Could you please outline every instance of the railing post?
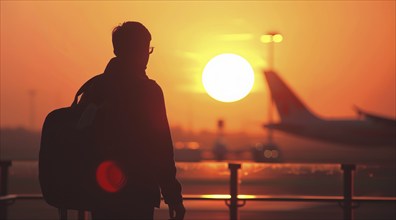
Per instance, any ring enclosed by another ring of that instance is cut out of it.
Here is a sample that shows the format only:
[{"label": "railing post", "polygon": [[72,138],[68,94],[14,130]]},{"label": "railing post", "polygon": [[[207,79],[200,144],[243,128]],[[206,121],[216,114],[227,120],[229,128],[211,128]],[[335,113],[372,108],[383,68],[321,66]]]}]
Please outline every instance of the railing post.
[{"label": "railing post", "polygon": [[234,164],[230,163],[228,166],[228,167],[230,170],[230,197],[231,195],[229,208],[230,212],[230,220],[237,220],[238,218],[238,169],[242,168],[241,167],[241,164]]},{"label": "railing post", "polygon": [[344,193],[343,191],[344,197],[343,206],[344,216],[344,220],[353,220],[353,208],[352,199],[354,191],[354,181],[353,172],[356,168],[357,167],[353,164],[342,164],[341,167],[344,173],[343,177],[343,181]]},{"label": "railing post", "polygon": [[83,210],[78,210],[78,218],[76,219],[81,220],[88,220],[88,215],[87,211]]},{"label": "railing post", "polygon": [[58,209],[59,215],[59,219],[62,220],[67,220],[68,216],[68,210],[65,208],[60,208]]},{"label": "railing post", "polygon": [[[0,161],[0,196],[4,196],[8,194],[8,169],[12,164],[12,162],[10,161]],[[7,205],[5,204],[0,204],[0,220],[4,220],[7,219]]]},{"label": "railing post", "polygon": [[12,162],[10,161],[0,161],[0,195],[3,196],[8,194],[8,169],[12,164]]}]

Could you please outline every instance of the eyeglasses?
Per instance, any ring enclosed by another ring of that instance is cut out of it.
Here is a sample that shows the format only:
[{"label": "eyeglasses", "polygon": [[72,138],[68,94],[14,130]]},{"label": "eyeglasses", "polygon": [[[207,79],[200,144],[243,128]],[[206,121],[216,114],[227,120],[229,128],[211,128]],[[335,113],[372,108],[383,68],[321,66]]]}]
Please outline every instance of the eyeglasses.
[{"label": "eyeglasses", "polygon": [[149,54],[152,54],[154,50],[154,47],[149,47]]}]

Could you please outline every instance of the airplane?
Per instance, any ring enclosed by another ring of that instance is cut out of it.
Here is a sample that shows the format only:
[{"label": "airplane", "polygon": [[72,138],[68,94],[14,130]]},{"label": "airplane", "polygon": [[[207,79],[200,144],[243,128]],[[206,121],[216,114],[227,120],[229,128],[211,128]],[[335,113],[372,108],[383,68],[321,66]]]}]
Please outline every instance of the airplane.
[{"label": "airplane", "polygon": [[351,146],[371,146],[396,147],[396,120],[366,112],[358,108],[355,109],[362,119],[351,119],[327,120],[320,117],[312,112],[279,76],[275,71],[263,71],[268,84],[271,95],[271,98],[274,103],[280,119],[280,123],[269,123],[264,125],[264,127],[307,138],[339,144],[343,144]]}]

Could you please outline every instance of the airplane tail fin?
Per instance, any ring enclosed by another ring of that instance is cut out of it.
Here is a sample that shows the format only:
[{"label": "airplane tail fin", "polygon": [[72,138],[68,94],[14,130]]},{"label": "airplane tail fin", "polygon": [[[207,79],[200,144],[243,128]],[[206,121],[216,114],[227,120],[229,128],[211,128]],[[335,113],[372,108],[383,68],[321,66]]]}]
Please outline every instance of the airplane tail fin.
[{"label": "airplane tail fin", "polygon": [[284,81],[280,78],[276,72],[272,71],[264,71],[265,76],[270,90],[272,99],[275,104],[280,118],[282,122],[300,122],[310,120],[318,120],[319,118],[313,114],[295,94]]}]

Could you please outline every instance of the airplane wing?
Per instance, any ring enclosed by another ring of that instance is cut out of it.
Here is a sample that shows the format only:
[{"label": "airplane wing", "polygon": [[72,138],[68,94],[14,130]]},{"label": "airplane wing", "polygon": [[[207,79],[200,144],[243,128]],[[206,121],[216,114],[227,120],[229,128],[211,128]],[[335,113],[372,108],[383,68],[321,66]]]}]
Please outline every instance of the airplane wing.
[{"label": "airplane wing", "polygon": [[389,118],[377,115],[370,113],[364,111],[359,108],[355,107],[358,114],[358,115],[363,117],[367,120],[373,121],[374,122],[383,124],[389,126],[395,126],[396,128],[396,120],[394,119]]}]

